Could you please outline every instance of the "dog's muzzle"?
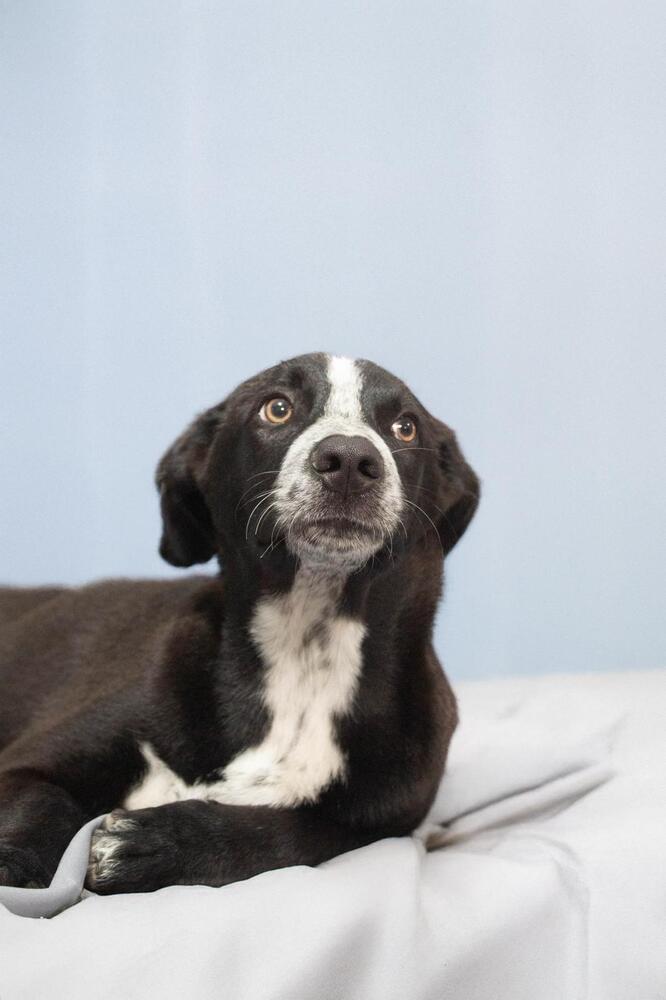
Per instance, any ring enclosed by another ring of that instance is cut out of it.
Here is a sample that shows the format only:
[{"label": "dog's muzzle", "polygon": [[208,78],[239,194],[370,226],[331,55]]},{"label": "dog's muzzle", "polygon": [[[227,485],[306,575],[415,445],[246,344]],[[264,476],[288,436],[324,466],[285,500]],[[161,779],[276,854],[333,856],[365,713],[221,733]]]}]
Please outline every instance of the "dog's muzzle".
[{"label": "dog's muzzle", "polygon": [[400,523],[403,500],[399,475],[390,450],[373,430],[361,425],[356,428],[344,428],[341,421],[324,419],[301,434],[286,453],[277,482],[276,501],[279,522],[288,548],[303,560],[338,564],[350,567],[362,564],[386,544]]}]

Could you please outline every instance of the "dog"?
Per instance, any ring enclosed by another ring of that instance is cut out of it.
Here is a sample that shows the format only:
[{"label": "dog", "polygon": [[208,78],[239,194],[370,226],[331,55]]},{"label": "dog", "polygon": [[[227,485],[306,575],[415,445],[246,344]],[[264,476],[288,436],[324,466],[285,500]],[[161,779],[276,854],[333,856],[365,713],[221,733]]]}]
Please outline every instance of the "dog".
[{"label": "dog", "polygon": [[453,431],[427,412],[403,382],[375,364],[317,352],[284,361],[254,376],[195,419],[160,460],[156,476],[163,526],[160,554],[178,568],[219,560],[220,573],[157,581],[112,580],[75,588],[1,588],[0,598],[0,885],[47,886],[72,835],[89,819],[108,813],[92,840],[86,886],[95,893],[142,892],[173,884],[225,885],[279,867],[317,864],[381,838],[408,835],[423,821],[439,785],[457,718],[455,698],[431,644],[433,621],[442,590],[443,559],[463,535],[477,507],[480,481],[462,454]]}]

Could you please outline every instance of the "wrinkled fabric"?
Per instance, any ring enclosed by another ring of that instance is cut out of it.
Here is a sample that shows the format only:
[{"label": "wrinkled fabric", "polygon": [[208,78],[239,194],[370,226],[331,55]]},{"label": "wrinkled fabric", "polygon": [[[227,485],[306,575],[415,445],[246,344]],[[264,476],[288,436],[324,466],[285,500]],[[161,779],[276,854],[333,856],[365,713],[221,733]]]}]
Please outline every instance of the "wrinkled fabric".
[{"label": "wrinkled fabric", "polygon": [[427,821],[412,838],[389,839],[349,853],[316,868],[298,867],[270,872],[228,887],[171,887],[155,893],[79,899],[93,820],[74,837],[49,890],[0,889],[0,998],[5,999],[123,997],[200,998],[406,1000],[627,1000],[666,997],[666,671],[476,682],[458,685],[462,723],[452,745],[448,770]]}]

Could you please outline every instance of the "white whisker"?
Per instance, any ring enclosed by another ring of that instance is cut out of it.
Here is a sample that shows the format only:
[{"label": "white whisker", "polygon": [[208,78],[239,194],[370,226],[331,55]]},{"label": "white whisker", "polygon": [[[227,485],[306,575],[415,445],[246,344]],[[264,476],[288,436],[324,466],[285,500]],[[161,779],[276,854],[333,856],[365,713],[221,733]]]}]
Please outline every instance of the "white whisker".
[{"label": "white whisker", "polygon": [[246,526],[245,535],[245,539],[248,540],[249,528],[250,523],[252,517],[257,509],[264,503],[267,498],[276,491],[272,490],[267,493],[255,506],[251,512],[248,518]]},{"label": "white whisker", "polygon": [[259,518],[255,527],[254,535],[257,535],[262,521],[268,512],[274,507],[278,506],[278,501],[273,501],[262,513]]}]

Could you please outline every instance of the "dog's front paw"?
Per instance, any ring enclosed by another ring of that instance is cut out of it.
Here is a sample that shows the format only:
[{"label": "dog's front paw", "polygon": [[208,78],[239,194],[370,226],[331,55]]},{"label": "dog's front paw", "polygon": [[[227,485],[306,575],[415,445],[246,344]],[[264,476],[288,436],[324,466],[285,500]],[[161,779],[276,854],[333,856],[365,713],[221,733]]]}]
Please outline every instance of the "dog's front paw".
[{"label": "dog's front paw", "polygon": [[130,812],[115,810],[108,815],[92,837],[85,887],[98,894],[152,891],[173,883],[177,861],[177,848],[160,821],[160,809],[144,809]]}]

